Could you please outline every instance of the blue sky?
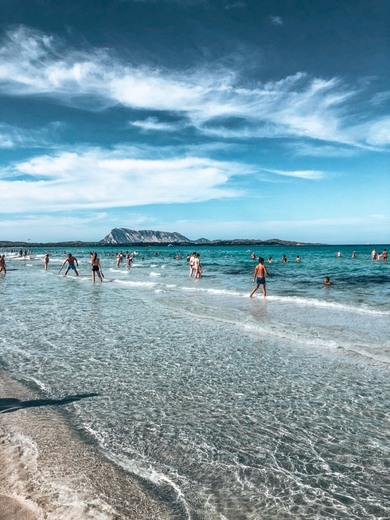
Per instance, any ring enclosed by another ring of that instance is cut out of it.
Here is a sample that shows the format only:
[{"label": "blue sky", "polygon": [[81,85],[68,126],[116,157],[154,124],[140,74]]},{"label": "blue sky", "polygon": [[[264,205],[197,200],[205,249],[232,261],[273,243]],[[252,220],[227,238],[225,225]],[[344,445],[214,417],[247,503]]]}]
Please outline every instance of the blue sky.
[{"label": "blue sky", "polygon": [[192,239],[276,238],[309,242],[342,243],[390,243],[390,3],[386,0],[87,0],[72,1],[44,0],[0,0],[0,240],[53,241],[78,240],[93,241],[102,239],[114,227],[176,231]]}]

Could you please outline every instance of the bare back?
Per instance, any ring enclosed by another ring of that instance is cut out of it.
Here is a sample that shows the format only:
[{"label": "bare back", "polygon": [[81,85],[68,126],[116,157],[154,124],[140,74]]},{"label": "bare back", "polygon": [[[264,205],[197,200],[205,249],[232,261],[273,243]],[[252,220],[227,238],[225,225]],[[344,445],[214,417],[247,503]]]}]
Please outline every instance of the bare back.
[{"label": "bare back", "polygon": [[264,265],[260,263],[256,265],[255,270],[255,276],[260,277],[265,277],[265,275],[267,272],[267,271]]}]

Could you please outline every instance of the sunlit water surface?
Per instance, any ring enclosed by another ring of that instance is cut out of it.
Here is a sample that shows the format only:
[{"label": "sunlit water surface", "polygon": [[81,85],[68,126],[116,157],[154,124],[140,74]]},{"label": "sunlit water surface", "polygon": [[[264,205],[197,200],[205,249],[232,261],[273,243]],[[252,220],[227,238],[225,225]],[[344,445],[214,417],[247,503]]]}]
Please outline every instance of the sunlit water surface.
[{"label": "sunlit water surface", "polygon": [[[199,280],[189,279],[186,259],[189,249],[177,248],[182,258],[175,261],[176,248],[141,248],[130,271],[123,265],[117,270],[112,249],[100,250],[105,283],[90,283],[89,250],[74,251],[80,262],[80,276],[58,274],[63,258],[62,251],[53,249],[48,272],[43,271],[42,251],[33,251],[33,260],[8,260],[9,273],[0,279],[0,358],[2,366],[14,376],[36,382],[47,397],[96,392],[99,396],[70,405],[69,421],[120,467],[151,482],[172,505],[181,519],[365,519],[390,518],[389,368],[390,354],[390,271],[387,263],[370,261],[370,248],[355,248],[359,257],[351,260],[347,247],[341,260],[333,247],[269,248],[257,252],[265,257],[274,256],[266,301],[259,292],[249,300],[255,263],[246,247],[199,248],[204,276]],[[329,274],[334,284],[324,288],[322,278]],[[279,260],[284,252],[290,259],[286,266]],[[298,253],[303,261],[298,265],[293,260]]]}]

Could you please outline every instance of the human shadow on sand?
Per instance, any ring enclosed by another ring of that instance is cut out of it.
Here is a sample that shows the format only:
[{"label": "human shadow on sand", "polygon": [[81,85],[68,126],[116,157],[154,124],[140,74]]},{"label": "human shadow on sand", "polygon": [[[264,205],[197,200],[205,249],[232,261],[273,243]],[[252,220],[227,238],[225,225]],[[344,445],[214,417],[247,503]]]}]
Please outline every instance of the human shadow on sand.
[{"label": "human shadow on sand", "polygon": [[23,401],[19,399],[15,398],[0,398],[0,413],[8,413],[16,411],[25,408],[39,407],[46,406],[52,406],[65,405],[85,398],[98,396],[100,394],[94,393],[88,393],[84,394],[71,395],[61,399],[39,399]]}]

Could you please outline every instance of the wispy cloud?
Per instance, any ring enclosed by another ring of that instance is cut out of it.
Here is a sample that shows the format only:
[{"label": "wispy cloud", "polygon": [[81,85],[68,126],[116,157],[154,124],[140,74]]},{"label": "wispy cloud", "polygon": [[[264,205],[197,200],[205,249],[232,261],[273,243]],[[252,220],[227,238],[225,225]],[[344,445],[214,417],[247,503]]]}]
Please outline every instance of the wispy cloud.
[{"label": "wispy cloud", "polygon": [[325,173],[321,171],[315,170],[285,170],[267,169],[263,169],[263,171],[274,174],[280,176],[297,178],[307,180],[320,180],[325,178]]},{"label": "wispy cloud", "polygon": [[343,146],[331,144],[304,142],[299,143],[295,142],[287,144],[287,147],[292,151],[293,155],[300,156],[323,157],[329,157],[333,158],[338,157],[351,157],[356,156],[358,152],[356,148],[351,146]]},{"label": "wispy cloud", "polygon": [[270,16],[270,20],[273,25],[275,25],[279,26],[283,25],[283,18],[279,16]]},{"label": "wispy cloud", "polygon": [[239,191],[229,187],[229,183],[235,176],[247,173],[248,169],[243,165],[193,156],[144,159],[141,152],[136,156],[133,149],[116,151],[104,151],[96,149],[88,149],[78,152],[62,152],[52,156],[46,155],[39,156],[30,160],[16,163],[0,171],[0,208],[3,213],[30,212],[41,206],[48,212],[64,210],[126,207],[155,204],[195,202],[240,195]]},{"label": "wispy cloud", "polygon": [[[360,146],[372,146],[387,144],[387,120],[370,120],[370,114],[365,114],[365,128],[355,123],[355,115],[350,107],[350,101],[359,93],[353,88],[345,85],[337,78],[324,79],[311,77],[304,73],[298,73],[280,80],[246,86],[238,71],[223,69],[208,71],[197,69],[185,72],[136,66],[122,62],[109,54],[106,50],[94,49],[82,52],[66,48],[65,44],[50,36],[22,27],[17,30],[8,33],[0,50],[0,92],[10,96],[26,96],[39,94],[57,99],[61,103],[70,104],[89,110],[103,109],[117,104],[133,109],[181,114],[183,118],[202,133],[220,138],[297,137]],[[132,123],[144,130],[165,131],[174,129],[160,122],[146,118]]]},{"label": "wispy cloud", "polygon": [[147,119],[130,122],[130,125],[139,128],[144,131],[155,131],[174,132],[183,129],[186,125],[182,123],[171,123],[160,121],[154,117],[148,117]]},{"label": "wispy cloud", "polygon": [[242,1],[235,1],[237,2],[232,2],[227,4],[224,8],[226,9],[224,10],[238,9],[242,9],[246,7],[246,3]]},{"label": "wispy cloud", "polygon": [[22,148],[51,147],[55,146],[56,135],[60,133],[61,129],[64,125],[58,122],[54,122],[39,128],[31,129],[27,130],[25,129],[3,124],[0,124],[0,148]]},{"label": "wispy cloud", "polygon": [[385,146],[390,145],[390,117],[383,117],[373,122],[366,126],[367,132],[367,142],[375,146]]}]

